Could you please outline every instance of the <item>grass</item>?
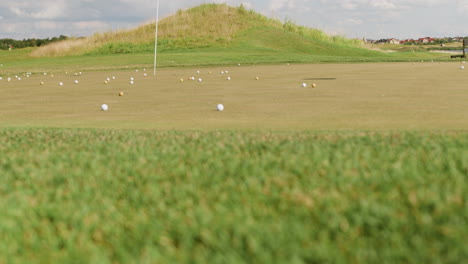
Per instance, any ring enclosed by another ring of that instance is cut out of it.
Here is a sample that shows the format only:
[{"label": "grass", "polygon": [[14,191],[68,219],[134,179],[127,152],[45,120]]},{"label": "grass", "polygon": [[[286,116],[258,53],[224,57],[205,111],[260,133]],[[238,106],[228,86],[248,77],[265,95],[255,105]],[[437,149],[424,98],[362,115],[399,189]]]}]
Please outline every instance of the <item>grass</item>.
[{"label": "grass", "polygon": [[[465,87],[466,73],[455,63],[395,63],[391,64],[352,64],[280,65],[263,66],[188,68],[171,68],[159,69],[155,78],[149,68],[146,72],[150,76],[144,77],[143,69],[130,70],[83,72],[83,76],[75,76],[82,68],[69,67],[45,76],[40,71],[29,78],[21,74],[22,80],[7,82],[7,74],[0,82],[0,94],[2,101],[0,108],[1,127],[32,127],[117,128],[182,129],[252,129],[297,130],[320,129],[343,130],[353,129],[362,130],[468,130],[468,94]],[[214,111],[218,103],[226,105],[226,110],[221,113]],[[107,112],[99,111],[102,103],[108,104],[111,110]],[[232,79],[228,82],[220,72],[227,70]],[[187,81],[190,76],[202,78],[204,82]],[[117,78],[106,85],[103,81],[113,76]],[[128,84],[131,77],[135,77],[135,85]],[[306,83],[310,88],[301,88],[301,83]],[[318,88],[310,89],[312,83],[316,83]],[[117,96],[120,91],[125,93],[124,97]],[[59,82],[63,82],[65,86],[58,86]],[[79,80],[79,84],[74,84],[74,80]]]},{"label": "grass", "polygon": [[303,133],[219,131],[166,132],[134,130],[19,129],[0,129],[0,143],[2,182],[0,189],[0,231],[2,263],[316,263],[459,263],[468,258],[468,248],[466,244],[468,212],[466,208],[468,164],[468,138],[466,133],[448,132],[439,133],[421,132],[309,132]]},{"label": "grass", "polygon": [[[145,25],[135,31],[98,34],[67,47],[81,47],[71,53],[60,47],[49,57],[30,57],[33,49],[0,51],[0,101],[0,257],[0,263],[406,263],[459,263],[468,258],[467,236],[468,112],[465,72],[456,63],[403,63],[343,64],[352,62],[447,61],[448,57],[415,50],[392,53],[370,51],[339,37],[329,37],[319,31],[269,19],[242,8],[233,9],[223,5],[203,5],[168,18],[163,23],[157,77],[143,77],[142,68],[150,68],[153,62],[152,44],[136,38],[154,29]],[[217,23],[206,25],[202,17],[225,18],[236,25],[229,29]],[[183,28],[177,20],[206,29],[197,35],[185,36],[195,28]],[[318,83],[317,89],[299,87],[301,82]],[[204,83],[188,82],[187,76],[203,77]],[[226,105],[222,114],[214,110],[217,103]],[[102,102],[110,106],[108,113],[98,110]],[[228,82],[221,71],[229,70],[232,80]],[[81,46],[87,47],[85,55],[62,55],[82,52]],[[24,80],[4,80],[17,74]],[[111,76],[118,76],[107,85],[103,81]],[[128,85],[129,77],[135,77],[135,86]],[[259,64],[282,64],[271,66],[251,66]],[[331,64],[305,65],[310,62]]]},{"label": "grass", "polygon": [[[291,33],[295,35],[310,38],[339,46],[361,46],[361,41],[347,39],[339,36],[330,36],[319,30],[296,25],[290,21],[283,23],[277,20],[268,18],[253,11],[248,11],[242,6],[236,8],[223,4],[204,4],[187,10],[180,10],[175,14],[161,20],[159,24],[159,37],[165,48],[172,50],[206,48],[230,48],[232,42],[236,40],[238,34],[250,29],[266,27]],[[32,55],[38,57],[52,57],[68,55],[99,54],[130,53],[137,53],[142,51],[153,52],[155,25],[154,21],[134,29],[102,33],[97,33],[90,37],[65,41],[42,47],[34,51]]]},{"label": "grass", "polygon": [[[168,49],[161,45],[158,55],[158,67],[186,67],[231,66],[239,63],[259,65],[264,64],[298,63],[302,64],[311,63],[352,63],[375,62],[416,62],[433,60],[440,62],[451,61],[450,56],[427,52],[406,52],[386,53],[351,47],[343,47],[338,50],[332,45],[323,45],[323,43],[300,41],[291,47],[278,47],[268,38],[258,39],[250,43],[245,41],[241,35],[229,49],[220,48]],[[30,56],[31,49],[8,51],[0,51],[0,63],[5,64],[0,69],[0,74],[25,71],[60,71],[65,68],[81,67],[86,70],[100,70],[133,69],[146,67],[151,68],[154,62],[153,45],[137,45],[121,43],[115,43],[101,47],[98,52],[86,55],[58,57],[35,58]],[[277,31],[273,29],[260,29],[245,33],[248,37],[255,32],[262,35],[262,31]],[[289,36],[288,32],[280,32],[284,36]],[[102,54],[98,54],[100,50],[108,50]],[[125,53],[129,50],[136,53]]]},{"label": "grass", "polygon": [[[264,16],[241,7],[236,8],[223,4],[205,4],[186,10],[180,10],[175,14],[161,20],[159,33],[158,58],[158,67],[173,67],[218,66],[244,64],[313,63],[386,62],[442,61],[449,61],[450,56],[432,53],[425,48],[409,46],[379,46],[379,48],[396,50],[400,52],[387,53],[366,48],[360,40],[347,39],[339,36],[330,36],[319,30],[297,25],[290,21],[282,22]],[[60,69],[69,65],[78,66],[88,70],[109,70],[145,67],[149,67],[153,64],[154,42],[154,24],[150,23],[134,29],[113,32],[97,33],[87,38],[73,39],[48,45],[40,48],[10,51],[0,51],[0,62],[5,64],[4,71],[17,71],[23,68],[33,71],[40,71]]]}]

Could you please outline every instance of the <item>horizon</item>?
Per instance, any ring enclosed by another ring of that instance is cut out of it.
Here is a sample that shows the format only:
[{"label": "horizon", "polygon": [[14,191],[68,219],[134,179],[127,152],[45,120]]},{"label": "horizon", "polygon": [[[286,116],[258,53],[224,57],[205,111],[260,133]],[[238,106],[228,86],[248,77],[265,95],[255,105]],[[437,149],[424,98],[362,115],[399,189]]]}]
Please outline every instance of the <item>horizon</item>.
[{"label": "horizon", "polygon": [[[317,1],[305,0],[264,0],[242,1],[237,0],[219,1],[198,1],[175,0],[168,3],[160,2],[160,16],[164,17],[174,14],[180,9],[187,9],[203,3],[224,3],[236,7],[242,5],[268,17],[277,19],[281,21],[291,20],[296,24],[319,29],[331,35],[341,35],[348,38],[385,39],[393,38],[400,39],[431,37],[436,38],[468,36],[468,30],[459,22],[468,18],[468,3],[458,0],[441,1],[437,0],[426,1],[418,0],[407,3],[401,0],[388,0],[376,2],[370,4],[366,1],[358,0],[341,1],[335,0],[321,0]],[[95,33],[113,31],[121,29],[130,29],[155,20],[155,1],[149,0],[121,0],[112,3],[90,0],[75,2],[68,0],[34,2],[30,0],[25,0],[19,3],[15,2],[0,3],[0,39],[10,38],[15,40],[30,39],[43,39],[56,37],[63,35],[70,37],[86,37]]]}]

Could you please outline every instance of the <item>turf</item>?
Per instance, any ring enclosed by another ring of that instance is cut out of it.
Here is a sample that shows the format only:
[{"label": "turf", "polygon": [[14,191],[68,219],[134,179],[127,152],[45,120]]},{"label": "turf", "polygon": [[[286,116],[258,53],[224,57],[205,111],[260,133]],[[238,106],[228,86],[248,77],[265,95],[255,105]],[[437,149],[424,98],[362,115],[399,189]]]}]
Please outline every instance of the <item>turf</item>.
[{"label": "turf", "polygon": [[0,168],[2,175],[0,190],[0,247],[1,263],[409,263],[459,263],[468,258],[468,248],[466,243],[468,214],[467,206],[468,138],[466,133],[450,132],[387,132],[383,133],[347,132],[313,132],[299,133],[222,131],[160,132],[152,130],[0,129]]},{"label": "turf", "polygon": [[[74,76],[81,68],[70,67],[44,76],[42,72],[37,72],[29,78],[20,74],[23,80],[19,81],[11,75],[4,75],[0,83],[0,109],[1,127],[141,128],[170,130],[203,129],[266,129],[291,131],[312,129],[335,130],[468,130],[468,93],[465,85],[468,75],[454,63],[399,63],[395,64],[335,64],[222,67],[167,69],[159,70],[156,77],[152,76],[152,70],[132,70],[105,72],[85,72],[79,76]],[[215,112],[217,103],[225,104],[225,112]],[[106,103],[111,109],[107,112],[100,111],[100,105]],[[187,81],[191,76],[202,78],[203,82]],[[103,81],[113,76],[117,78],[106,85]],[[136,78],[134,86],[129,84],[130,77]],[[309,87],[313,83],[318,84],[316,89]],[[300,87],[303,82],[307,83],[307,88]],[[126,94],[121,97],[117,95],[122,91]],[[7,83],[7,76],[14,79]],[[79,80],[79,85],[74,84],[73,80]],[[65,86],[58,86],[59,82],[63,82]],[[223,75],[220,71],[230,71]],[[227,76],[233,78],[229,82]]]}]

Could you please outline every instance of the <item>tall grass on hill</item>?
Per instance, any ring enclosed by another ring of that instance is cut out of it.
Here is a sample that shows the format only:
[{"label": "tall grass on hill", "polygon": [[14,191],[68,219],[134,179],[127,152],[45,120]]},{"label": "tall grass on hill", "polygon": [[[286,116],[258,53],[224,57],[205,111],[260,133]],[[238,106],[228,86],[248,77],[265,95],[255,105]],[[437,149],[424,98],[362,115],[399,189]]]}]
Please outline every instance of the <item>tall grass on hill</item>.
[{"label": "tall grass on hill", "polygon": [[[339,36],[329,36],[322,31],[297,25],[290,21],[283,23],[276,19],[268,18],[251,10],[245,9],[242,5],[236,8],[223,4],[205,4],[186,10],[180,10],[175,14],[161,20],[159,26],[159,37],[163,50],[228,47],[240,33],[253,28],[273,28],[280,29],[309,38],[325,42],[348,46],[360,46],[360,41],[347,39]],[[137,28],[129,30],[120,30],[111,32],[97,33],[83,40],[73,40],[49,45],[38,49],[31,54],[36,57],[51,57],[69,55],[128,53],[151,52],[153,48],[151,44],[154,40],[155,23],[151,22]]]}]

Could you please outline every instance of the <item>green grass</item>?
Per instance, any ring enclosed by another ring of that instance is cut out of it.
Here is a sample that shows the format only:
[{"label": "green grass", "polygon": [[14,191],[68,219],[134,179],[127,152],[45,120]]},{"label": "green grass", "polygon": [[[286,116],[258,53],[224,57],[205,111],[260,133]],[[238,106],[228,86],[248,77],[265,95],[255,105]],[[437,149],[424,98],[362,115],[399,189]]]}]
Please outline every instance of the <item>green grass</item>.
[{"label": "green grass", "polygon": [[0,263],[459,263],[468,258],[467,200],[468,150],[468,135],[464,132],[393,132],[383,133],[349,132],[271,132],[201,131],[165,132],[135,130],[14,129],[1,129],[0,134],[0,169],[2,173],[0,188]]},{"label": "green grass", "polygon": [[[175,14],[160,20],[158,65],[162,67],[201,66],[249,64],[308,63],[387,62],[402,62],[428,60],[443,61],[450,60],[449,56],[431,53],[425,49],[398,45],[400,52],[388,53],[366,49],[360,40],[346,38],[339,36],[329,36],[320,30],[297,25],[290,21],[282,22],[267,17],[242,7],[235,8],[222,4],[205,4],[185,10],[180,10]],[[9,69],[14,69],[31,67],[48,70],[52,67],[71,65],[89,68],[108,69],[143,66],[148,67],[153,64],[154,40],[154,24],[149,24],[133,29],[102,33],[98,33],[88,38],[79,40],[73,39],[37,49],[26,51],[39,58],[28,57],[25,50],[0,54],[0,59],[6,59]],[[76,54],[63,57],[53,58],[63,54]],[[386,49],[391,46],[378,46]]]},{"label": "green grass", "polygon": [[[415,62],[423,60],[428,61],[450,61],[450,56],[426,52],[415,52],[385,53],[350,47],[343,47],[337,51],[333,44],[321,46],[311,43],[300,42],[291,47],[280,47],[276,49],[269,39],[256,40],[256,44],[245,43],[240,39],[232,48],[216,48],[172,49],[168,50],[161,46],[158,55],[158,67],[185,67],[208,66],[231,66],[239,63],[260,65],[265,64],[300,63],[349,63],[372,62]],[[59,71],[78,67],[88,70],[98,70],[121,69],[145,67],[152,67],[155,55],[149,51],[151,45],[137,47],[140,52],[119,54],[117,50],[131,48],[121,44],[112,46],[106,46],[102,49],[112,49],[117,54],[94,54],[49,58],[33,58],[28,55],[30,50],[0,51],[0,61],[4,66],[0,68],[0,73],[24,71]]]}]

